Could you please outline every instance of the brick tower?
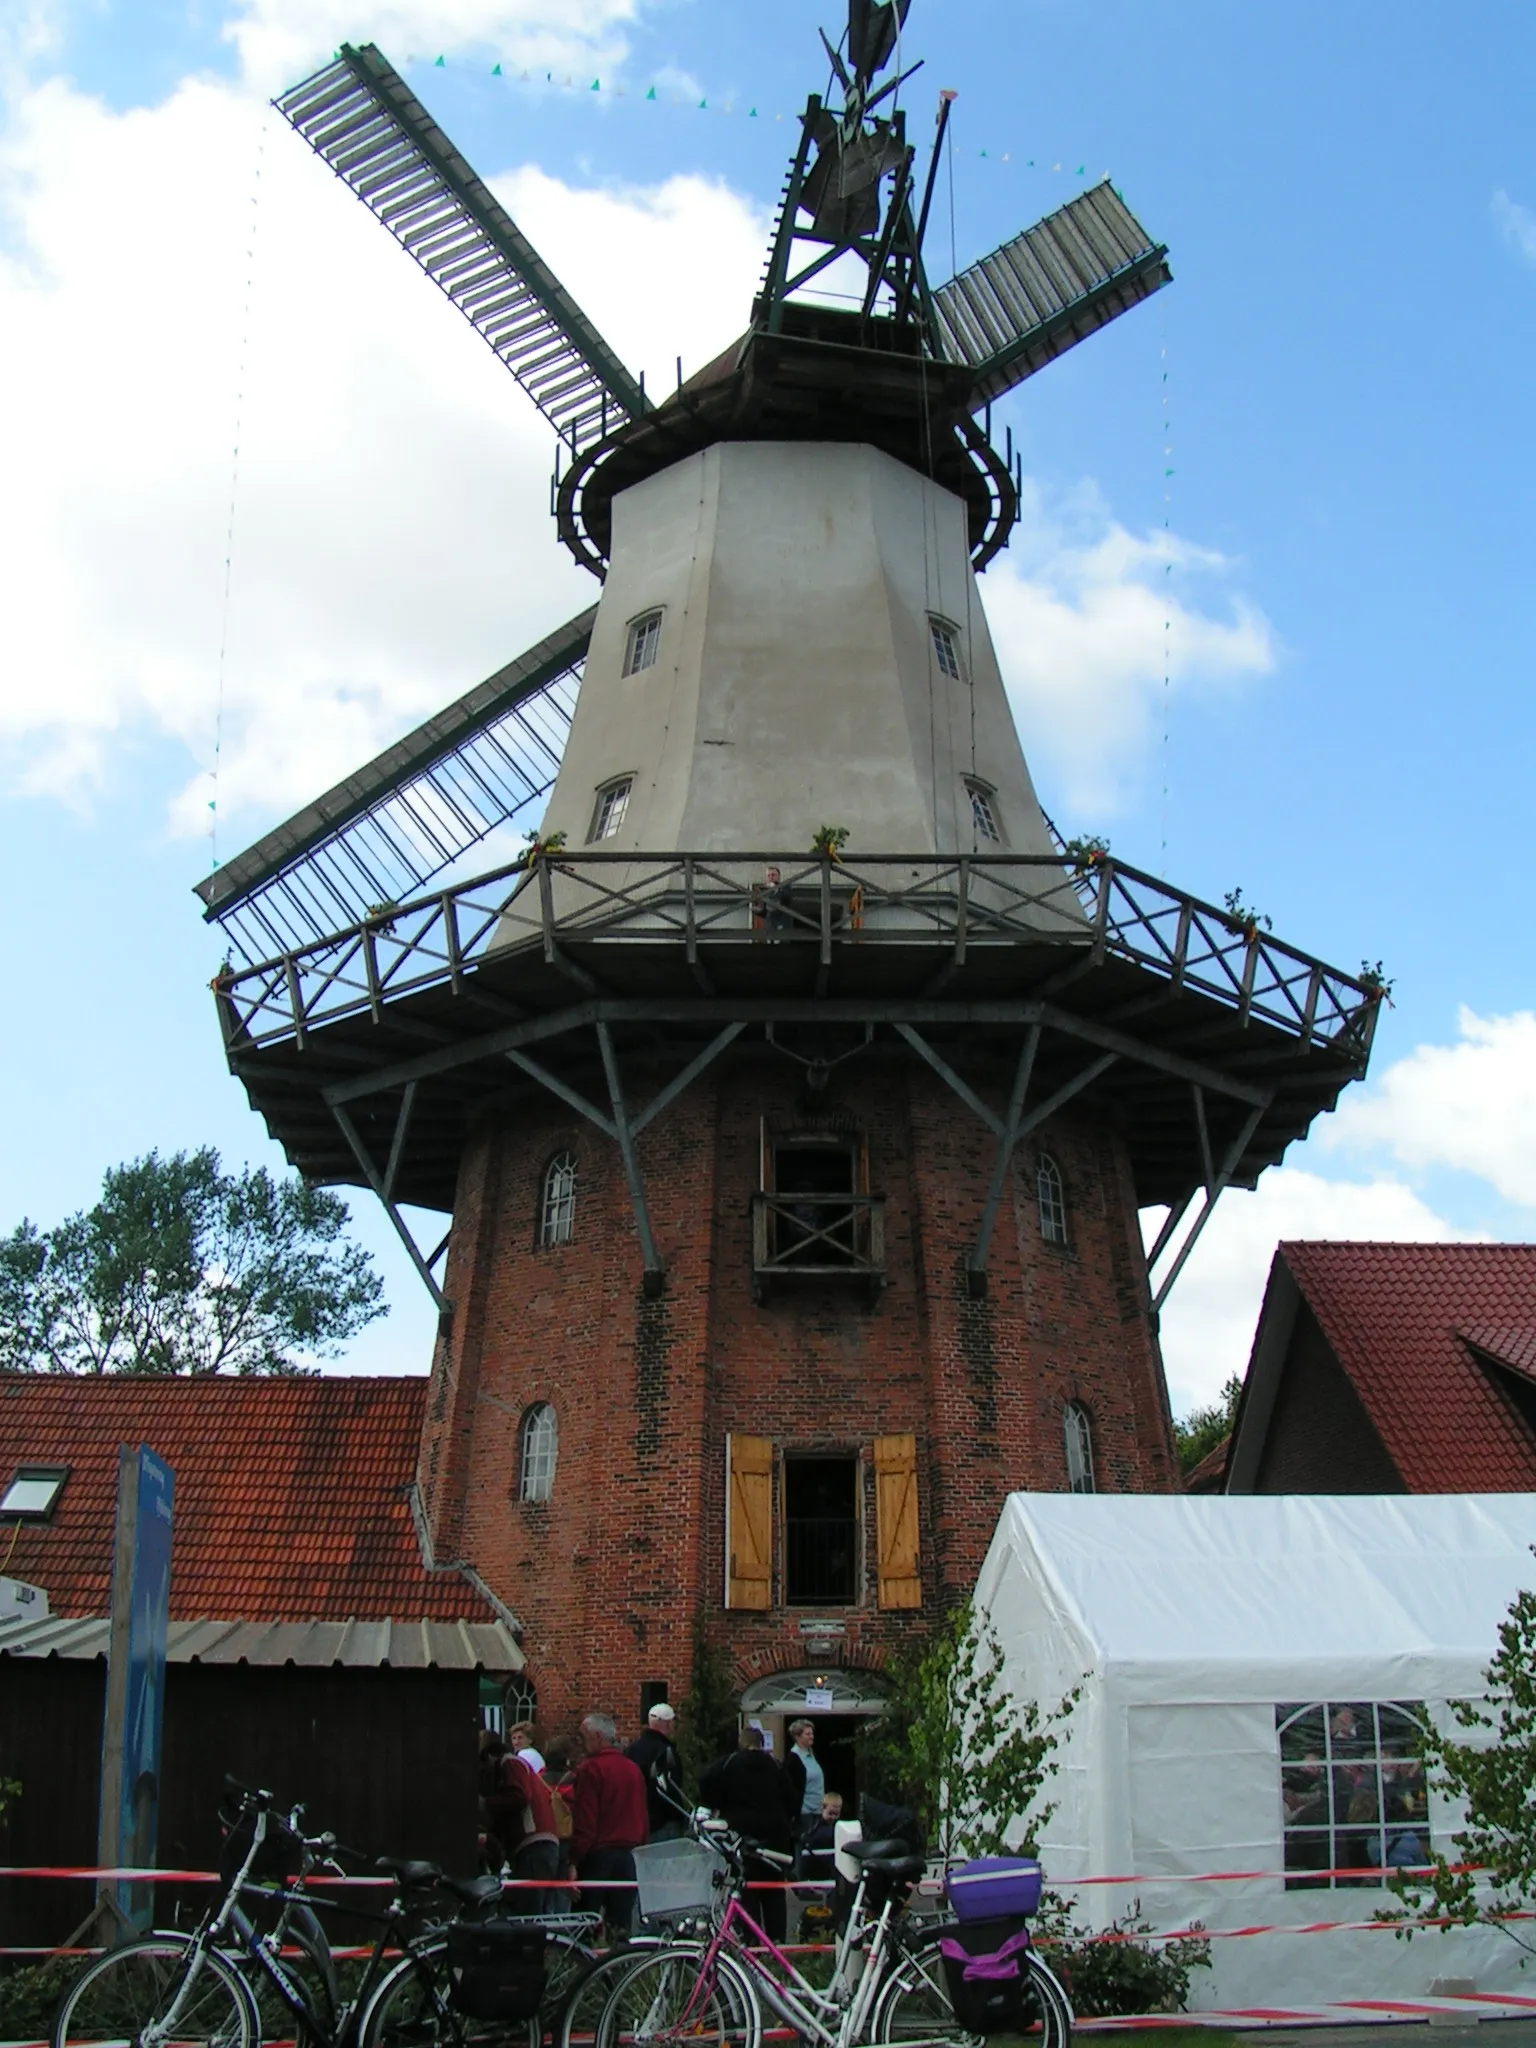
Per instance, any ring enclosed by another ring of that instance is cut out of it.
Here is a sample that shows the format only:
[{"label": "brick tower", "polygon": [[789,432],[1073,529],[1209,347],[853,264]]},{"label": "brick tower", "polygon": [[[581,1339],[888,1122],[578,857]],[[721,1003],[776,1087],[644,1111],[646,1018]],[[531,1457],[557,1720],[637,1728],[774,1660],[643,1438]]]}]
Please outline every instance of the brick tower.
[{"label": "brick tower", "polygon": [[[898,10],[855,0],[834,69],[840,112],[810,100],[747,335],[657,406],[646,399],[379,53],[349,50],[281,105],[483,331],[566,438],[555,503],[561,539],[604,580],[600,603],[209,880],[202,893],[250,962],[216,984],[230,1064],[306,1174],[375,1189],[441,1308],[417,1490],[423,1541],[438,1561],[466,1560],[521,1622],[542,1718],[554,1725],[596,1703],[629,1721],[688,1688],[698,1635],[723,1652],[742,1706],[768,1722],[810,1702],[836,1717],[875,1708],[890,1651],[968,1591],[1007,1491],[1176,1485],[1156,1310],[1223,1186],[1250,1184],[1366,1064],[1376,992],[1088,845],[1062,847],[1040,814],[987,628],[975,574],[1008,539],[1020,483],[986,434],[993,400],[1168,279],[1165,256],[1104,184],[934,292],[920,254],[944,114],[921,194],[900,114],[878,115]],[[548,801],[521,859],[465,882],[448,865],[520,802]],[[807,298],[810,280],[836,257],[868,278],[862,311]],[[452,1216],[438,1253],[420,1252],[402,1203]],[[1171,1212],[1149,1260],[1138,1221],[1149,1203]]]}]

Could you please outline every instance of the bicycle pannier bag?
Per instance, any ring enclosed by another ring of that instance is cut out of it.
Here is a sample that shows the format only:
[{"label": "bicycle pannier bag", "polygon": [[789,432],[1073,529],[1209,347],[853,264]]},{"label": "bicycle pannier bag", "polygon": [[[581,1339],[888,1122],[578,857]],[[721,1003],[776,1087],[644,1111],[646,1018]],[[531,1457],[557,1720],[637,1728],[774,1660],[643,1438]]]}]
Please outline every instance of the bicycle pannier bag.
[{"label": "bicycle pannier bag", "polygon": [[498,2021],[523,2021],[536,2016],[545,1992],[545,1935],[541,1929],[529,1929],[526,1924],[501,1920],[475,1924],[451,1923],[446,1930],[450,2001],[455,2009],[478,2019]]},{"label": "bicycle pannier bag", "polygon": [[1037,2016],[1036,2003],[1027,1968],[1029,1941],[1027,1923],[1022,1916],[1004,1916],[992,1920],[961,1923],[945,1929],[940,1941],[951,2004],[958,2024],[968,2032],[981,2034],[1026,2032]]}]

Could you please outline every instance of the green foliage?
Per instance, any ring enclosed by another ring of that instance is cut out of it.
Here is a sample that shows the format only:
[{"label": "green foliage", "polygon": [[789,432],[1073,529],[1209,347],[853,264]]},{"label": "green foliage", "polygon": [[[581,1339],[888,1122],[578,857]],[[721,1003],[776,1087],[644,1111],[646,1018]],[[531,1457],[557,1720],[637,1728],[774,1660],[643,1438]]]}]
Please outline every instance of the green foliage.
[{"label": "green foliage", "polygon": [[930,1852],[950,1858],[1010,1853],[1027,1844],[1054,1808],[1039,1803],[1061,1726],[1080,1695],[1075,1688],[1053,1712],[1014,1697],[1004,1679],[1000,1644],[990,1624],[967,1603],[951,1610],[931,1635],[908,1648],[893,1664],[888,1710],[866,1723],[859,1740],[871,1788],[879,1796],[914,1809]]},{"label": "green foliage", "polygon": [[1078,835],[1064,842],[1063,852],[1076,871],[1084,872],[1102,863],[1108,856],[1110,849],[1110,840],[1100,835]]},{"label": "green foliage", "polygon": [[817,829],[811,847],[812,854],[838,859],[850,836],[849,829],[843,826],[822,823]]},{"label": "green foliage", "polygon": [[56,1957],[40,1964],[11,1965],[0,1961],[0,2040],[45,2041],[49,2038],[55,2013],[64,1993],[81,1964],[79,1957]]},{"label": "green foliage", "polygon": [[1385,1001],[1389,1007],[1394,1007],[1393,998],[1394,980],[1385,974],[1382,960],[1378,959],[1374,964],[1363,959],[1358,978],[1370,996],[1379,1001]]},{"label": "green foliage", "polygon": [[1499,1649],[1484,1672],[1488,1691],[1482,1700],[1451,1702],[1452,1719],[1473,1738],[1465,1741],[1425,1725],[1419,1741],[1430,1790],[1464,1807],[1465,1823],[1453,1836],[1451,1857],[1432,1851],[1425,1876],[1395,1871],[1388,1883],[1414,1915],[1430,1912],[1454,1925],[1497,1924],[1522,1948],[1532,1948],[1502,1916],[1529,1910],[1536,1901],[1536,1655],[1536,1592],[1520,1591],[1499,1628]]},{"label": "green foliage", "polygon": [[685,1794],[691,1803],[697,1799],[699,1778],[734,1742],[737,1717],[737,1695],[724,1654],[706,1640],[701,1627],[695,1633],[691,1687],[680,1706],[675,1738],[681,1763]]},{"label": "green foliage", "polygon": [[349,1215],[340,1196],[256,1169],[226,1175],[213,1147],[163,1158],[156,1152],[107,1172],[98,1204],[43,1233],[27,1220],[0,1242],[0,1367],[17,1371],[152,1375],[302,1372],[294,1352],[333,1357],[347,1339],[387,1311],[368,1252],[344,1240]]},{"label": "green foliage", "polygon": [[1233,1427],[1243,1382],[1234,1374],[1224,1385],[1217,1403],[1194,1410],[1182,1420],[1175,1417],[1173,1428],[1181,1473],[1187,1474],[1229,1435]]},{"label": "green foliage", "polygon": [[1080,2018],[1185,2010],[1191,1970],[1211,1965],[1210,1941],[1200,1932],[1169,1942],[1145,1942],[1151,1925],[1140,1918],[1140,1901],[1107,1928],[1090,1933],[1075,1924],[1075,1909],[1056,1893],[1047,1892],[1033,1927],[1035,1938],[1044,1942],[1050,1963],[1067,1985],[1075,2014]]},{"label": "green foliage", "polygon": [[4,1819],[11,1806],[21,1794],[22,1788],[20,1781],[0,1776],[0,1820]]},{"label": "green foliage", "polygon": [[1245,903],[1240,887],[1229,892],[1223,897],[1229,928],[1236,934],[1243,935],[1251,941],[1261,924],[1266,930],[1273,930],[1272,920],[1268,915]]}]

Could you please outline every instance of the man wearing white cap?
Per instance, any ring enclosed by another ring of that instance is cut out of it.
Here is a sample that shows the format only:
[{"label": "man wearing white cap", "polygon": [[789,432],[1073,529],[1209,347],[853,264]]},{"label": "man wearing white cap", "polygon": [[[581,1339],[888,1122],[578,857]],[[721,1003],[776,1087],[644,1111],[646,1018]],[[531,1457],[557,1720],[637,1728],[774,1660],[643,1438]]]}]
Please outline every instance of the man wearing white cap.
[{"label": "man wearing white cap", "polygon": [[682,1838],[682,1816],[676,1803],[682,1800],[680,1759],[671,1735],[676,1715],[670,1705],[663,1701],[650,1708],[646,1730],[624,1752],[640,1768],[646,1784],[650,1844]]}]

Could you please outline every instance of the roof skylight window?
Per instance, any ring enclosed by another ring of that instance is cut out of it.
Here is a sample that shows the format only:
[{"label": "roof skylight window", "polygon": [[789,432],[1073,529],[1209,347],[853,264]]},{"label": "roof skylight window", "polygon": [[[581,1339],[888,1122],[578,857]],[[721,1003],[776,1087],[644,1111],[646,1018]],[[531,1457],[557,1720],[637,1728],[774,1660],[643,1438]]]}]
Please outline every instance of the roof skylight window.
[{"label": "roof skylight window", "polygon": [[18,1467],[13,1478],[0,1497],[0,1520],[19,1521],[44,1521],[51,1518],[71,1469],[66,1466],[23,1465]]}]

